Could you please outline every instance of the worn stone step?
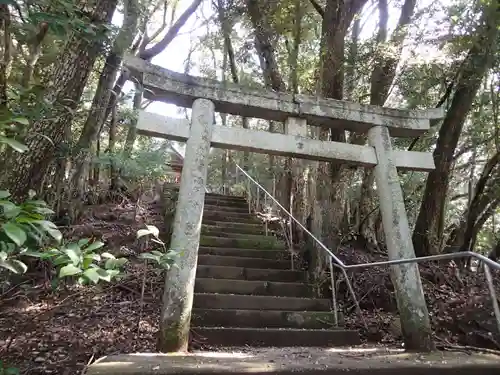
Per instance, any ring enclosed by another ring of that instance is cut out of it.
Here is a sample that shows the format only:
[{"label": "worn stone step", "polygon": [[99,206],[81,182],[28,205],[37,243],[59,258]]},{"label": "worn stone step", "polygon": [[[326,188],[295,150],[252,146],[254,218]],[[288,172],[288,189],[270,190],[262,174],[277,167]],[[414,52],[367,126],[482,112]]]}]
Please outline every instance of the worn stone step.
[{"label": "worn stone step", "polygon": [[[243,233],[236,230],[231,230],[231,228],[226,228],[222,226],[202,225],[201,233],[210,236],[222,237],[233,238],[252,238],[252,236],[265,236],[265,231],[263,230],[256,233]],[[272,235],[269,231],[268,236]]]},{"label": "worn stone step", "polygon": [[235,199],[231,197],[225,197],[209,196],[205,195],[205,202],[206,204],[210,204],[212,203],[226,205],[238,207],[244,207],[248,208],[248,202],[244,199],[239,198]]},{"label": "worn stone step", "polygon": [[316,347],[284,348],[277,347],[249,348],[230,348],[199,351],[183,354],[171,355],[148,353],[138,353],[106,356],[99,359],[89,366],[86,375],[206,375],[210,374],[225,375],[261,374],[272,375],[401,375],[498,375],[500,371],[500,356],[480,353],[447,352],[420,353],[402,352],[389,347],[352,347],[348,346],[333,348],[335,349]]},{"label": "worn stone step", "polygon": [[330,311],[330,301],[327,299],[311,298],[283,297],[269,296],[235,295],[225,294],[195,294],[193,307],[198,308],[231,309],[260,310],[300,311]]},{"label": "worn stone step", "polygon": [[207,220],[214,221],[218,221],[235,223],[252,224],[258,224],[263,225],[261,221],[255,216],[249,213],[241,213],[218,211],[210,211],[204,210],[203,215],[203,221]]},{"label": "worn stone step", "polygon": [[251,214],[248,209],[248,206],[233,206],[229,205],[211,204],[207,204],[207,202],[205,202],[204,208],[204,212],[211,212],[215,211],[226,212],[232,213]]},{"label": "worn stone step", "polygon": [[312,288],[308,285],[304,283],[294,282],[280,282],[239,280],[231,279],[219,279],[201,278],[197,277],[195,283],[195,293],[213,293],[226,294],[249,295],[279,296],[290,297],[312,297]]},{"label": "worn stone step", "polygon": [[200,327],[196,328],[197,335],[205,339],[203,342],[208,345],[221,346],[242,346],[265,347],[319,347],[342,346],[359,345],[361,342],[359,334],[357,331],[339,329],[321,330],[288,329],[266,328],[233,328],[211,327]]},{"label": "worn stone step", "polygon": [[236,256],[246,258],[257,258],[275,260],[290,261],[290,255],[289,251],[285,250],[267,250],[253,249],[231,248],[212,247],[208,247],[200,246],[199,251],[199,255],[211,255],[232,256]]},{"label": "worn stone step", "polygon": [[252,258],[239,257],[235,256],[213,255],[199,255],[198,260],[198,264],[203,265],[213,265],[224,266],[245,267],[253,268],[270,269],[290,269],[291,267],[290,261],[281,261],[268,259]]},{"label": "worn stone step", "polygon": [[286,328],[309,329],[329,329],[334,328],[334,316],[332,312],[304,311],[284,311],[239,309],[235,310],[217,309],[193,309],[192,322],[193,326],[214,327],[226,327],[230,324],[235,327],[246,328]]},{"label": "worn stone step", "polygon": [[285,282],[304,282],[306,278],[306,273],[301,271],[280,270],[270,269],[257,269],[240,267],[210,266],[198,265],[197,270],[197,277],[202,278],[227,279],[248,280],[256,280],[274,282],[272,281]]},{"label": "worn stone step", "polygon": [[244,249],[251,248],[261,249],[280,250],[284,250],[286,247],[284,242],[279,240],[275,237],[271,236],[260,236],[260,238],[228,238],[209,236],[202,235],[200,238],[200,246],[213,247],[217,247],[240,248]]},{"label": "worn stone step", "polygon": [[227,195],[216,193],[207,193],[206,192],[205,197],[221,199],[239,201],[246,201],[246,198],[242,196]]},{"label": "worn stone step", "polygon": [[213,220],[203,218],[203,227],[210,227],[224,228],[226,232],[244,233],[255,234],[260,234],[265,235],[265,228],[262,222],[254,223],[240,223],[220,221]]}]

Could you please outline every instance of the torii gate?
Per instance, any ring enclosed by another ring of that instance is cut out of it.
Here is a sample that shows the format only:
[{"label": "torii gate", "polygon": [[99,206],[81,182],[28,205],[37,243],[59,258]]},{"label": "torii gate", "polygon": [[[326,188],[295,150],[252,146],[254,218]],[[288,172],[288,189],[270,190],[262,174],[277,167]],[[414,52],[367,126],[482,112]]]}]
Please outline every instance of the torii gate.
[{"label": "torii gate", "polygon": [[[214,147],[242,150],[322,161],[328,161],[374,168],[386,241],[390,260],[413,258],[415,255],[397,169],[429,171],[435,168],[432,153],[393,150],[390,137],[414,137],[424,134],[430,127],[430,120],[444,117],[442,109],[420,110],[401,110],[301,95],[294,95],[242,87],[237,85],[173,72],[132,56],[126,56],[125,65],[143,85],[145,96],[149,99],[171,103],[184,107],[192,107],[191,124],[181,119],[170,119],[143,111],[139,113],[138,129],[142,134],[186,142],[186,150],[171,244],[171,249],[184,251],[177,267],[167,273],[160,327],[163,346],[173,351],[187,349],[189,325],[192,304],[206,182],[209,150]],[[430,333],[429,319],[417,264],[391,266],[392,278],[395,288],[403,332],[418,337]],[[237,128],[214,126],[215,111],[236,115],[285,122],[285,134],[281,134]],[[306,124],[368,133],[369,147],[336,142],[308,139]]]}]

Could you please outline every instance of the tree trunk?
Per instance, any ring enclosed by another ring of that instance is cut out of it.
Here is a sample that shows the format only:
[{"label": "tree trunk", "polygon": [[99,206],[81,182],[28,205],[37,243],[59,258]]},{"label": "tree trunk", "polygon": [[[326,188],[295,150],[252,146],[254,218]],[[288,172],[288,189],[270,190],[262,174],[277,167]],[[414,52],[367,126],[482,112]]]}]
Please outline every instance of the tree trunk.
[{"label": "tree trunk", "polygon": [[[341,100],[343,96],[344,78],[344,59],[345,39],[348,28],[355,16],[365,4],[367,0],[353,0],[349,1],[327,0],[323,18],[320,64],[319,94],[323,97]],[[315,197],[316,201],[313,207],[313,228],[321,228],[319,233],[315,233],[324,243],[328,247],[335,252],[340,242],[339,229],[343,220],[344,206],[347,176],[342,175],[343,168],[342,164],[320,162],[317,169]],[[345,131],[331,130],[327,128],[322,128],[317,131],[318,139],[342,142],[346,141]],[[325,257],[321,250],[316,256]]]},{"label": "tree trunk", "polygon": [[114,42],[112,49],[105,62],[104,68],[100,76],[97,88],[95,93],[90,111],[77,144],[73,163],[75,168],[74,174],[72,178],[72,197],[80,201],[84,193],[84,170],[88,168],[91,156],[90,152],[90,145],[95,142],[104,121],[104,117],[109,100],[111,96],[111,91],[121,65],[124,53],[132,43],[136,31],[139,14],[139,5],[136,0],[126,0],[124,4],[125,9],[124,12],[125,16],[122,27]]},{"label": "tree trunk", "polygon": [[[162,39],[154,45],[148,49],[146,49],[147,45],[153,40],[145,35],[145,37],[142,41],[138,55],[138,57],[144,60],[151,61],[156,56],[167,48],[169,44],[173,41],[178,34],[180,30],[191,16],[196,11],[203,0],[194,0],[190,5],[170,28]],[[110,98],[104,117],[103,122],[105,122],[109,116],[112,110],[112,108],[116,106],[119,97],[125,83],[130,76],[130,72],[124,69],[118,78],[113,89],[113,94]]]},{"label": "tree trunk", "polygon": [[497,190],[500,183],[500,151],[487,161],[484,167],[480,177],[476,185],[468,206],[462,217],[458,226],[453,229],[445,248],[445,252],[466,251],[472,250],[471,244],[474,238],[474,230],[479,219],[489,210],[491,205],[497,200]]},{"label": "tree trunk", "polygon": [[[370,82],[371,86],[370,91],[370,104],[374,105],[383,106],[389,96],[390,90],[396,74],[396,70],[403,47],[403,43],[407,34],[407,28],[413,16],[416,4],[416,0],[405,0],[401,12],[399,21],[397,26],[389,41],[387,43],[388,31],[388,22],[389,16],[387,0],[379,0],[378,4],[379,14],[379,29],[377,37],[377,52],[375,58],[376,63],[371,73]],[[373,169],[369,169],[365,168],[361,188],[361,195],[359,201],[359,213],[361,224],[358,229],[359,234],[368,242],[378,245],[375,226],[375,221],[376,215],[373,214],[375,197],[373,188],[374,182]]]},{"label": "tree trunk", "polygon": [[482,15],[475,42],[472,46],[462,65],[460,77],[456,85],[456,89],[449,109],[441,126],[434,154],[436,168],[429,173],[419,213],[413,233],[413,240],[417,256],[423,256],[437,253],[440,244],[439,229],[443,213],[453,159],[454,153],[466,118],[486,72],[492,64],[493,51],[498,37],[498,24],[500,16],[495,2],[482,3]]},{"label": "tree trunk", "polygon": [[109,125],[109,131],[108,154],[110,155],[111,159],[110,167],[109,171],[110,183],[109,190],[112,192],[117,192],[119,184],[119,172],[115,162],[116,152],[117,128],[117,107],[113,107],[112,114]]},{"label": "tree trunk", "polygon": [[[286,92],[286,85],[279,69],[274,46],[272,42],[273,33],[262,3],[258,0],[246,0],[246,4],[250,20],[254,29],[254,35],[255,46],[259,59],[261,68],[264,78],[264,82],[266,87],[275,91],[282,92]],[[281,164],[281,159],[270,154],[269,158],[270,162],[269,167],[275,186],[277,186],[275,198],[286,208],[289,204],[290,195],[286,187],[288,183],[284,179],[286,175],[276,166]],[[269,121],[269,132],[283,133],[284,129],[283,124],[273,121]]]},{"label": "tree trunk", "polygon": [[[33,189],[39,192],[46,172],[57,153],[64,153],[68,145],[64,143],[66,130],[70,128],[72,119],[93,66],[96,58],[102,50],[103,40],[91,40],[75,33],[71,36],[55,66],[50,80],[51,84],[45,95],[46,100],[53,103],[53,107],[49,116],[34,122],[30,127],[30,131],[24,141],[30,150],[22,154],[10,155],[9,164],[18,166],[7,173],[4,174],[3,183],[10,188],[13,198],[19,200],[25,197],[29,189]],[[91,17],[96,25],[109,24],[118,0],[98,0],[91,10]],[[83,5],[93,5],[83,1]]]}]

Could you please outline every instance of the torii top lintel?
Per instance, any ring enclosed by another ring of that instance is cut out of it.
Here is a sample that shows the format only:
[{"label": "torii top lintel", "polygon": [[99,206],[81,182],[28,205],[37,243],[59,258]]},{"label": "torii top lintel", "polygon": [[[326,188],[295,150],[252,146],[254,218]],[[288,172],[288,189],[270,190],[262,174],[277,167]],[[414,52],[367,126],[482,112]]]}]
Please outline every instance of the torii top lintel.
[{"label": "torii top lintel", "polygon": [[144,85],[144,94],[147,99],[166,102],[185,107],[191,107],[193,102],[198,98],[204,98],[210,100],[214,103],[216,111],[236,115],[278,121],[284,121],[289,117],[297,117],[306,119],[309,125],[323,126],[357,132],[366,132],[372,127],[378,125],[386,125],[393,137],[413,137],[421,135],[430,129],[430,120],[442,118],[444,114],[442,108],[423,110],[409,110],[395,109],[330,99],[322,99],[314,96],[294,95],[267,90],[251,88],[204,78],[196,77],[171,71],[131,55],[126,55],[124,62],[125,67]]}]

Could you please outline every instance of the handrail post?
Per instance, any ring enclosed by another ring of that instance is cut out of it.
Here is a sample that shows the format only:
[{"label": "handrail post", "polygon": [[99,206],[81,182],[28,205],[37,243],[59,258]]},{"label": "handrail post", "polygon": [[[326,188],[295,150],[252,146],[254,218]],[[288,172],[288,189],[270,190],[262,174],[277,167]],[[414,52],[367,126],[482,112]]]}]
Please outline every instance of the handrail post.
[{"label": "handrail post", "polygon": [[484,263],[484,267],[485,277],[486,278],[490,294],[492,300],[493,308],[499,333],[500,333],[500,309],[497,298],[495,288],[493,282],[492,276],[488,265]]},{"label": "handrail post", "polygon": [[338,310],[336,298],[336,293],[335,280],[333,271],[334,269],[332,261],[332,258],[328,256],[329,261],[330,277],[331,286],[332,294],[332,306],[333,312],[334,324],[337,328],[338,324]]}]

